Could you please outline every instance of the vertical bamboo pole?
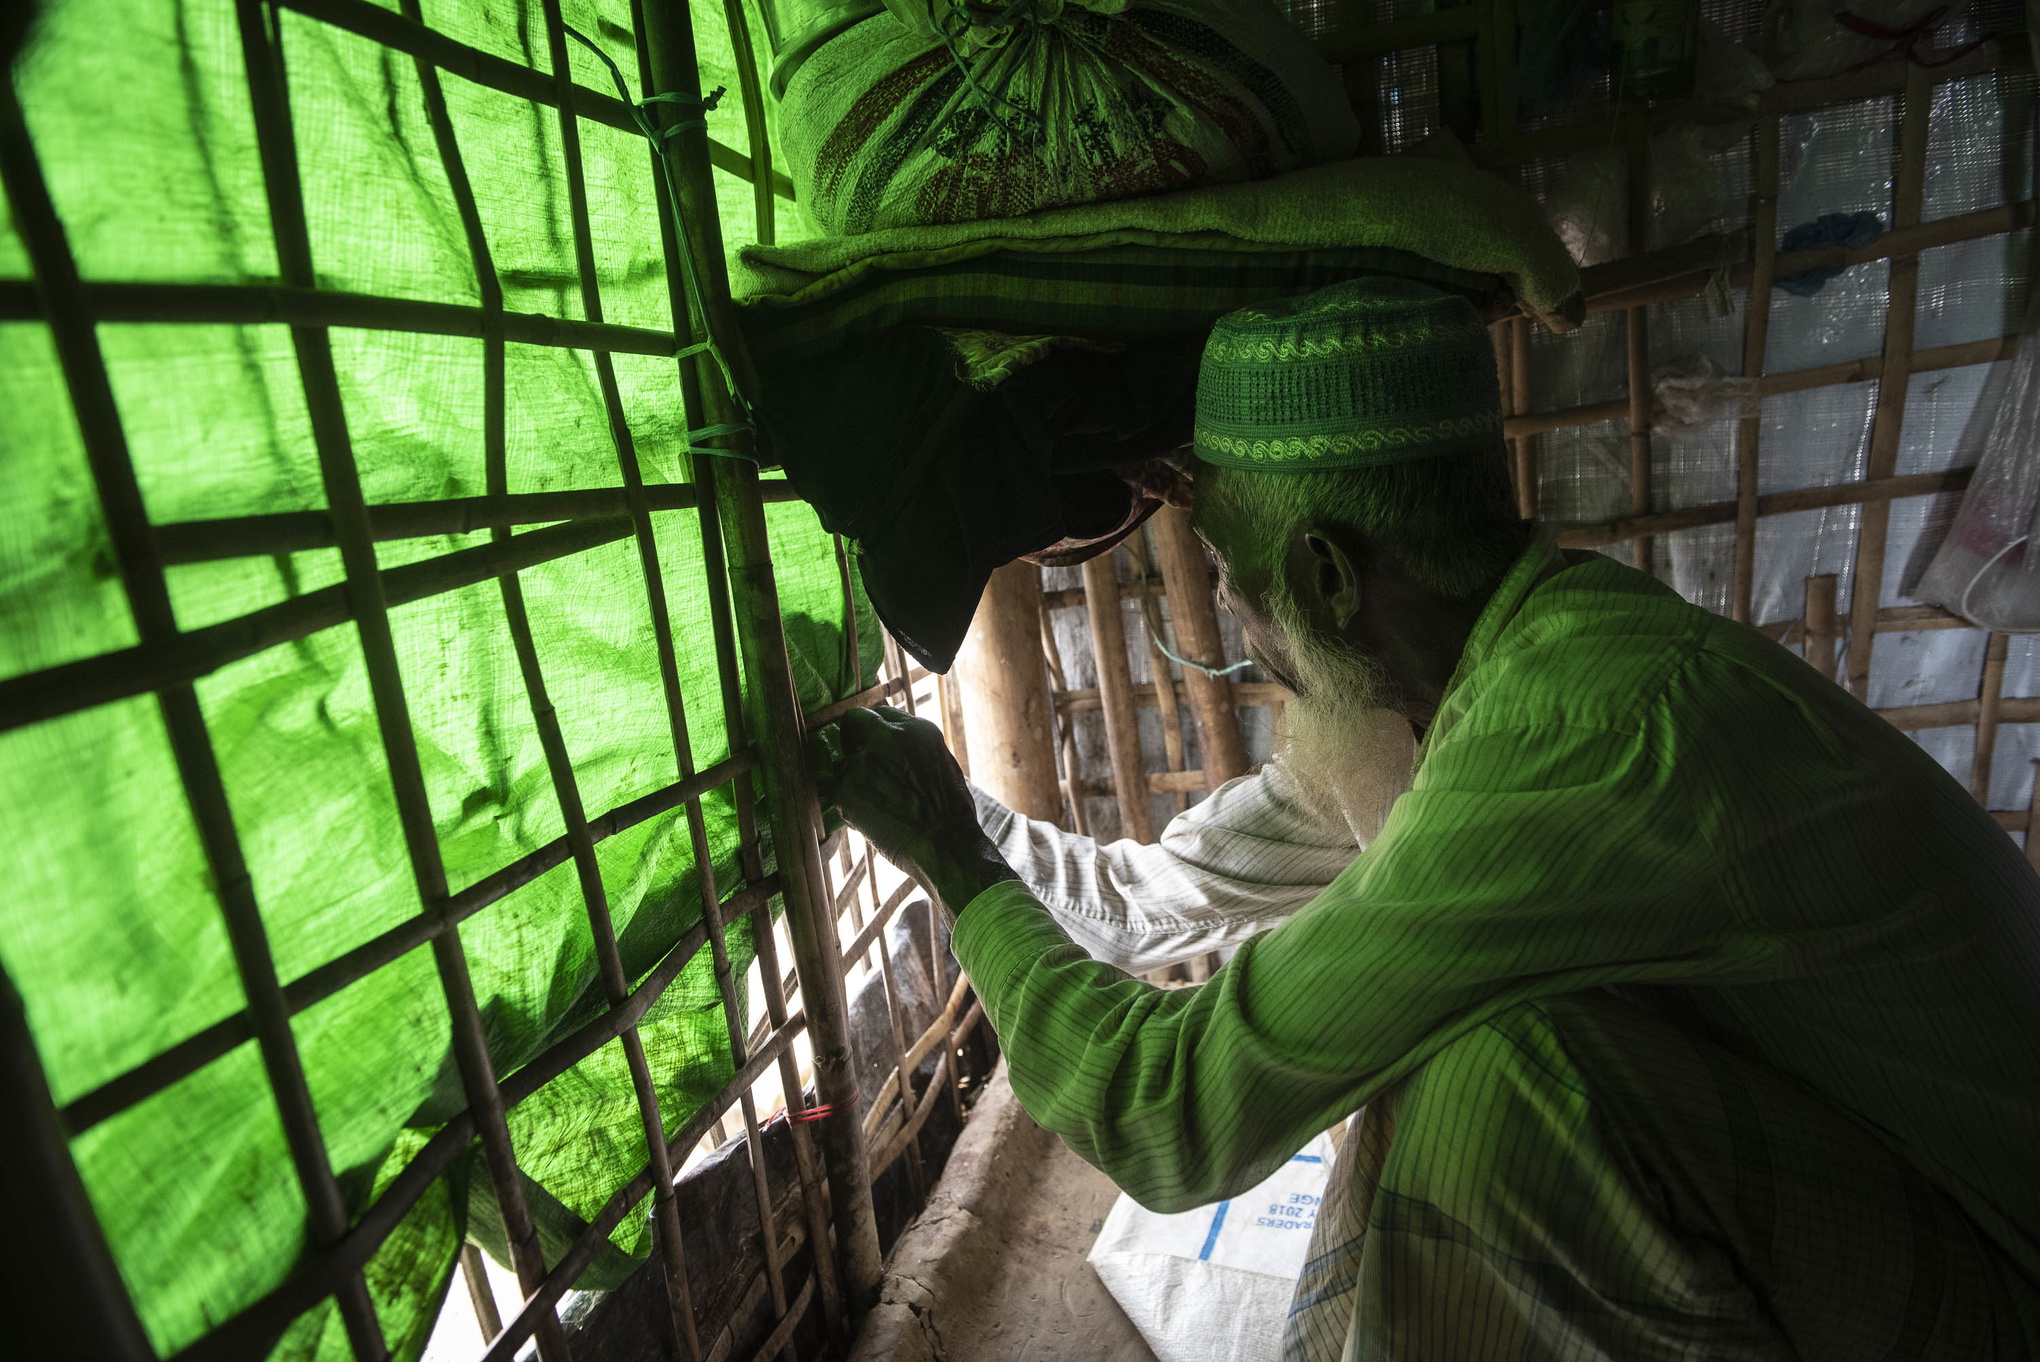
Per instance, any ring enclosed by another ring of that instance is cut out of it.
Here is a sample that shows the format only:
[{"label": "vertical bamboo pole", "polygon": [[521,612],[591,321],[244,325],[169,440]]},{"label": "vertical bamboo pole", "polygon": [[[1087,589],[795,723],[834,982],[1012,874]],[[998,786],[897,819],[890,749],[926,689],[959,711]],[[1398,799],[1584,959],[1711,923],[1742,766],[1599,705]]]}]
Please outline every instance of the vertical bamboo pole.
[{"label": "vertical bamboo pole", "polygon": [[1979,710],[1972,770],[1971,792],[1980,804],[1987,809],[1997,736],[2004,675],[2007,662],[2009,635],[1992,631],[1988,636],[1979,692]]},{"label": "vertical bamboo pole", "polygon": [[772,183],[772,163],[766,111],[746,6],[739,0],[724,0],[724,19],[731,38],[742,106],[745,114],[748,149],[751,162],[754,212],[759,243],[770,245],[776,240],[776,207]]},{"label": "vertical bamboo pole", "polygon": [[1833,573],[1806,577],[1803,639],[1804,659],[1825,679],[1834,680],[1838,627],[1837,606],[1837,578]]},{"label": "vertical bamboo pole", "polygon": [[481,1251],[474,1243],[463,1244],[459,1258],[459,1267],[483,1342],[487,1343],[502,1331],[502,1322]]},{"label": "vertical bamboo pole", "polygon": [[[1896,466],[1910,383],[1917,302],[1919,262],[1915,252],[1891,258],[1883,356],[1866,475],[1870,480],[1893,475]],[[1852,588],[1848,676],[1850,689],[1861,700],[1867,693],[1877,614],[1880,607],[1890,516],[1890,501],[1867,503],[1862,510]],[[1932,73],[1909,63],[1900,128],[1900,144],[1893,217],[1894,231],[1919,225],[1922,210],[1932,86]]]},{"label": "vertical bamboo pole", "polygon": [[[759,752],[767,815],[774,830],[789,932],[804,1001],[817,1098],[836,1114],[816,1122],[828,1180],[836,1253],[850,1315],[860,1315],[876,1301],[882,1270],[862,1129],[854,1114],[857,1095],[840,948],[820,855],[814,786],[784,632],[756,468],[732,459],[713,475],[717,516],[722,531],[738,638],[754,701],[746,711]],[[701,283],[706,316],[695,320],[740,374],[748,370],[730,304],[705,128],[698,121],[668,114],[663,149],[678,192],[684,251]],[[699,99],[701,90],[690,12],[685,6],[650,4],[641,7],[642,42],[653,91]],[[702,355],[695,364],[707,424],[741,424],[741,414],[721,381],[721,370]],[[736,453],[748,453],[752,436],[744,430],[727,438]]]},{"label": "vertical bamboo pole", "polygon": [[1123,835],[1145,844],[1154,841],[1145,768],[1140,745],[1138,717],[1125,641],[1115,553],[1096,556],[1083,564],[1086,604],[1116,796]]},{"label": "vertical bamboo pole", "polygon": [[[1479,87],[1481,64],[1478,43],[1472,40],[1438,44],[1435,50],[1438,112],[1440,124],[1463,143],[1472,144],[1480,132],[1482,103]],[[1460,8],[1474,0],[1438,0],[1437,9]]]},{"label": "vertical bamboo pole", "polygon": [[[1647,306],[1636,306],[1625,311],[1626,374],[1633,515],[1647,515],[1652,508],[1651,483],[1652,392],[1650,383]],[[1647,121],[1639,116],[1624,119],[1627,136],[1628,255],[1642,255],[1648,248],[1651,197]],[[1648,536],[1638,536],[1633,542],[1633,564],[1642,571],[1651,571],[1653,540]]]},{"label": "vertical bamboo pole", "polygon": [[971,770],[967,741],[963,725],[960,690],[950,675],[938,674],[936,678],[937,700],[947,744],[966,777],[970,777]]},{"label": "vertical bamboo pole", "polygon": [[993,573],[953,668],[961,698],[966,741],[972,757],[972,779],[1002,803],[1028,817],[1060,823],[1063,797],[1056,775],[1049,688],[1039,629],[1040,570],[1027,562],[1013,562]]},{"label": "vertical bamboo pole", "polygon": [[[1161,719],[1166,768],[1172,772],[1184,771],[1185,762],[1181,715],[1175,686],[1168,661],[1161,653],[1158,641],[1161,625],[1153,591],[1153,569],[1148,553],[1144,532],[1138,532],[1124,541],[1130,557],[1140,576],[1143,631]],[[1172,812],[1180,813],[1185,807],[1185,795],[1180,789],[1172,789],[1167,796]]]},{"label": "vertical bamboo pole", "polygon": [[[686,466],[698,489],[696,525],[707,570],[705,580],[725,732],[732,746],[749,730],[729,578],[719,566],[729,560],[715,490],[714,459],[689,453]],[[821,1251],[830,1241],[828,1190],[817,1152],[817,1136],[806,1122],[791,1125],[792,1146],[810,1244],[814,1245],[812,1283],[817,1282],[829,1337],[847,1347],[851,1326],[845,1306],[841,1255]],[[691,335],[704,323],[693,315],[680,266],[685,258],[677,214],[660,171],[662,149],[650,147],[670,305],[676,334]],[[797,978],[781,968],[770,897],[756,894],[749,912],[762,978],[767,1028],[776,1032],[788,1022],[787,999]],[[758,884],[766,875],[757,820],[759,807],[753,776],[745,771],[733,783],[740,869],[748,882]],[[777,1062],[781,1089],[789,1103],[798,1101],[802,1088],[797,1058],[790,1047],[781,1047]],[[700,368],[684,362],[678,367],[684,411],[703,410]],[[637,44],[639,86],[648,93],[659,87],[646,41]],[[746,112],[753,128],[763,128],[764,107],[754,83],[744,88]],[[632,29],[642,36],[647,32],[641,0],[631,0]],[[727,1140],[724,1112],[713,1123],[715,1146]],[[808,1292],[804,1289],[794,1312],[804,1311]],[[756,1117],[747,1100],[745,1116]]]},{"label": "vertical bamboo pole", "polygon": [[1081,836],[1089,836],[1089,829],[1073,716],[1056,712],[1054,696],[1069,689],[1045,594],[1038,592],[1036,598],[1041,644],[1051,686],[1049,713],[1062,770],[1062,782],[1069,815],[1069,829]]},{"label": "vertical bamboo pole", "polygon": [[[1214,600],[1209,583],[1210,561],[1190,526],[1189,512],[1180,507],[1164,506],[1149,522],[1155,529],[1156,554],[1170,603],[1171,617],[1179,655],[1209,668],[1225,665]],[[1184,680],[1198,727],[1206,788],[1212,790],[1246,772],[1247,762],[1230,680],[1185,668]]]},{"label": "vertical bamboo pole", "polygon": [[[1765,368],[1777,232],[1776,220],[1779,185],[1779,122],[1775,116],[1757,120],[1754,183],[1751,208],[1754,258],[1752,277],[1746,294],[1745,341],[1742,373],[1752,381],[1760,379]],[[1760,409],[1740,419],[1737,436],[1736,506],[1730,600],[1730,617],[1743,623],[1751,622],[1753,610],[1755,545],[1760,468],[1759,455],[1762,424]]]},{"label": "vertical bamboo pole", "polygon": [[113,1362],[138,1362],[158,1356],[146,1338],[77,1168],[32,1039],[23,1003],[4,970],[0,969],[0,1132],[0,1203],[8,1208],[7,1234],[0,1246],[0,1309],[4,1309],[10,1346],[26,1358],[81,1357]]},{"label": "vertical bamboo pole", "polygon": [[[1505,421],[1519,412],[1514,391],[1513,338],[1512,319],[1505,318],[1489,324],[1489,334],[1497,371],[1498,395],[1501,414]],[[1512,458],[1511,478],[1520,506],[1522,489],[1520,476]],[[1510,442],[1513,456],[1515,442]]]},{"label": "vertical bamboo pole", "polygon": [[2036,870],[2040,870],[2040,759],[2032,763],[2034,770],[2034,777],[2029,802],[2025,843],[2025,850],[2028,861]]},{"label": "vertical bamboo pole", "polygon": [[1514,47],[1514,7],[1506,0],[1479,0],[1480,14],[1476,29],[1476,66],[1480,91],[1481,124],[1485,144],[1492,150],[1500,150],[1512,140],[1514,121],[1510,107],[1508,86]]},{"label": "vertical bamboo pole", "polygon": [[[1518,414],[1526,414],[1532,409],[1530,373],[1531,324],[1528,318],[1515,318],[1505,324],[1509,337],[1510,387],[1513,409]],[[1512,452],[1516,479],[1519,514],[1524,520],[1534,520],[1538,512],[1537,470],[1535,456],[1535,436],[1521,436],[1514,439]]]}]

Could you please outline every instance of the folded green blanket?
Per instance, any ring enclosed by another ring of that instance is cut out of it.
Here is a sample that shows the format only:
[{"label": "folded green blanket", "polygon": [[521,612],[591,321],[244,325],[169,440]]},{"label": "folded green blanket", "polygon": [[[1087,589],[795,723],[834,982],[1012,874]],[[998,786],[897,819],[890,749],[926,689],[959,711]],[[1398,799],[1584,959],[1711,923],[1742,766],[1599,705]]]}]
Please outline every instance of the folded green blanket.
[{"label": "folded green blanket", "polygon": [[1572,328],[1584,316],[1577,268],[1531,196],[1462,160],[1423,154],[1335,162],[1256,182],[1221,185],[1141,198],[1055,209],[1004,220],[903,228],[775,246],[750,246],[741,251],[732,284],[746,308],[813,308],[838,290],[853,288],[876,271],[901,273],[1003,251],[1068,255],[1125,246],[1233,253],[1309,254],[1355,250],[1407,253],[1453,274],[1496,276],[1522,310],[1560,331]]}]

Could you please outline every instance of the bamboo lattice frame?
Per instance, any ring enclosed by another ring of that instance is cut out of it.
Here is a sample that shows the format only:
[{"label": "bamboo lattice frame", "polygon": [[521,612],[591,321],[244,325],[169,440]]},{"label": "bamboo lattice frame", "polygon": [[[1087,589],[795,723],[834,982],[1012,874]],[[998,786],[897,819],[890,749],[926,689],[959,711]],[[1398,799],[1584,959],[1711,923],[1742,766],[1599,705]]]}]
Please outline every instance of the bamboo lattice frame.
[{"label": "bamboo lattice frame", "polygon": [[[556,1307],[630,1207],[652,1194],[656,1251],[682,1358],[725,1358],[733,1340],[699,1336],[672,1192],[683,1157],[741,1116],[766,1253],[752,1290],[770,1295],[774,1324],[757,1357],[790,1356],[796,1329],[818,1301],[839,1343],[878,1284],[870,1180],[907,1158],[918,1191],[931,1177],[915,1139],[942,1088],[960,1112],[970,1082],[957,1057],[983,1015],[960,977],[935,1023],[910,1040],[895,1027],[895,1070],[868,1119],[792,1123],[802,1214],[778,1223],[753,1089],[770,1080],[796,1106],[808,1086],[796,1053],[807,1047],[817,1102],[854,1110],[842,962],[866,956],[909,898],[893,892],[869,919],[824,876],[802,734],[854,704],[905,697],[927,677],[890,650],[879,686],[802,720],[795,707],[761,507],[792,495],[742,462],[695,459],[691,483],[642,482],[609,355],[675,357],[692,427],[729,419],[720,372],[687,350],[706,334],[743,365],[729,311],[710,167],[753,181],[763,236],[790,184],[770,167],[761,91],[749,65],[741,82],[752,142],[744,156],[693,130],[666,139],[685,235],[663,216],[674,330],[604,323],[578,145],[581,119],[636,132],[630,110],[618,99],[572,83],[559,0],[543,3],[551,75],[472,49],[429,28],[413,0],[397,14],[363,0],[239,0],[238,16],[282,279],[264,286],[81,282],[11,87],[0,102],[0,171],[32,256],[36,283],[0,285],[0,319],[49,322],[141,637],[135,647],[0,681],[0,732],[136,695],[156,694],[220,894],[249,1006],[71,1101],[53,1115],[73,1138],[255,1039],[274,1091],[310,1216],[315,1248],[283,1284],[177,1354],[186,1360],[258,1356],[308,1307],[335,1296],[355,1357],[387,1356],[361,1271],[419,1198],[477,1138],[504,1217],[522,1304],[502,1319],[472,1244],[460,1259],[489,1359],[509,1359],[533,1338],[545,1360],[569,1356]],[[231,662],[351,620],[360,634],[423,912],[295,979],[279,979],[268,947],[192,683]],[[313,277],[279,52],[282,10],[343,29],[412,59],[481,292],[479,308],[321,290]],[[331,510],[152,525],[146,518],[94,327],[116,321],[289,325]],[[457,893],[444,881],[389,627],[391,608],[495,579],[566,832]],[[295,1051],[290,1019],[422,945],[435,953],[468,1106],[441,1128],[366,1212],[349,1224]],[[586,810],[549,700],[517,572],[627,537],[637,543],[679,779],[613,809]],[[327,336],[337,326],[479,338],[484,343],[485,496],[368,506],[356,476]],[[553,110],[558,119],[584,321],[508,312],[439,82],[442,71]],[[460,945],[461,922],[569,861],[583,892],[608,1010],[509,1075],[493,1073]],[[612,1039],[624,1047],[651,1157],[556,1263],[543,1259],[525,1204],[505,1114]],[[512,495],[504,478],[505,345],[568,346],[591,355],[617,455],[617,488]],[[635,987],[624,977],[594,849],[601,841],[673,809],[683,809],[706,913]],[[717,1095],[668,1139],[636,1025],[704,947],[714,963],[737,1070]],[[170,610],[166,566],[326,546],[340,550],[346,581],[204,628],[180,631]],[[729,757],[695,768],[656,544],[689,528],[702,539]],[[674,6],[636,12],[641,90],[699,95],[688,12]],[[716,884],[700,801],[727,790],[738,812],[740,885]],[[726,929],[750,918],[766,1014],[742,1035]],[[489,529],[490,542],[383,571],[375,563],[376,542]],[[693,316],[679,284],[683,251],[707,283],[709,316]],[[782,860],[768,870],[751,787],[760,780]],[[796,1290],[785,1274],[801,1245],[820,1246]],[[740,7],[726,7],[741,65],[751,60]],[[914,1095],[913,1074],[939,1048],[936,1081]],[[900,1018],[889,957],[879,948],[889,1009]],[[876,883],[868,847],[857,865]]]}]

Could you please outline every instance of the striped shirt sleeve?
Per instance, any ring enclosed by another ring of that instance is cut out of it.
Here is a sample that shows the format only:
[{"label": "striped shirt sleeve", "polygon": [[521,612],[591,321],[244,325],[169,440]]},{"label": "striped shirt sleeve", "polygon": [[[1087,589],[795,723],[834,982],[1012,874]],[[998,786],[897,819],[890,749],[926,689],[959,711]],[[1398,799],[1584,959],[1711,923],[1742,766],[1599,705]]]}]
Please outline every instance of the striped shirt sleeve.
[{"label": "striped shirt sleeve", "polygon": [[1012,1082],[1027,1110],[1144,1205],[1169,1212],[1208,1203],[1255,1185],[1306,1141],[1454,1039],[1510,1005],[1602,983],[1768,978],[1783,947],[1766,932],[1743,928],[1726,907],[1705,835],[1677,782],[1664,780],[1663,733],[1650,726],[1626,733],[1587,728],[1459,734],[1429,757],[1415,789],[1398,802],[1379,840],[1321,896],[1287,923],[1250,941],[1203,987],[1157,990],[1085,955],[1021,883],[1007,882],[978,897],[961,916],[953,942],[1006,1049]]},{"label": "striped shirt sleeve", "polygon": [[1100,842],[1018,814],[973,785],[980,823],[1005,858],[1069,936],[1092,957],[1133,973],[1144,973],[1234,946],[1285,921],[1314,898],[1353,861],[1365,846],[1343,822],[1333,823],[1297,798],[1285,769],[1273,761],[1254,774],[1235,779],[1171,820],[1157,843]]}]

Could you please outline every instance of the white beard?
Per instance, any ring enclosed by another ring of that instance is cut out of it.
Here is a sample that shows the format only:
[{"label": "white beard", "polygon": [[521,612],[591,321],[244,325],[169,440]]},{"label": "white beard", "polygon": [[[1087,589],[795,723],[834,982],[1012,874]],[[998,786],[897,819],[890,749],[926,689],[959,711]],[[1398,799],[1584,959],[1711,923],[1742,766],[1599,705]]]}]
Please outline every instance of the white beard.
[{"label": "white beard", "polygon": [[1396,799],[1409,789],[1416,750],[1415,736],[1406,715],[1384,704],[1388,682],[1379,663],[1368,655],[1313,633],[1289,599],[1272,601],[1272,615],[1283,656],[1275,660],[1299,685],[1302,692],[1285,704],[1279,756],[1302,796],[1326,816],[1343,819],[1363,849],[1379,834]]}]

